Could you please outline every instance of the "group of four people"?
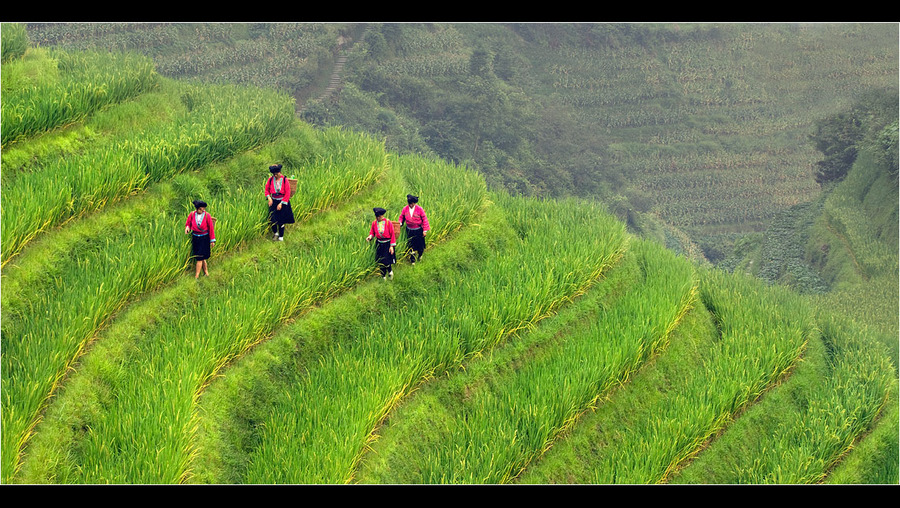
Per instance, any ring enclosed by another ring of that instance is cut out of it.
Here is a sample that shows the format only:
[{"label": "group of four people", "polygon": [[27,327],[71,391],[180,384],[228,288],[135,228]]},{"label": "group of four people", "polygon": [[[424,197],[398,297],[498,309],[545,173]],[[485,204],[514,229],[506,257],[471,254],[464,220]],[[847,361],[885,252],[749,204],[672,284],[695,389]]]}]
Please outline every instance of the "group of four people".
[{"label": "group of four people", "polygon": [[[294,216],[290,205],[291,187],[287,178],[281,173],[282,164],[274,164],[269,167],[271,175],[265,182],[264,192],[269,208],[269,219],[274,240],[283,241],[285,225],[295,223]],[[215,241],[215,218],[206,212],[207,203],[200,200],[194,200],[195,211],[188,214],[184,233],[192,235],[192,255],[196,261],[195,278],[199,278],[201,270],[208,276],[208,266],[207,261],[211,254],[211,248]],[[393,222],[385,218],[385,208],[377,207],[373,209],[375,217],[371,225],[367,241],[376,240],[375,259],[380,268],[382,278],[393,277],[392,265],[396,262],[395,250],[396,238]],[[425,236],[431,228],[424,210],[418,204],[418,196],[407,195],[407,204],[400,213],[399,222],[407,230],[407,244],[410,252],[409,260],[413,266],[422,257],[425,247]]]}]

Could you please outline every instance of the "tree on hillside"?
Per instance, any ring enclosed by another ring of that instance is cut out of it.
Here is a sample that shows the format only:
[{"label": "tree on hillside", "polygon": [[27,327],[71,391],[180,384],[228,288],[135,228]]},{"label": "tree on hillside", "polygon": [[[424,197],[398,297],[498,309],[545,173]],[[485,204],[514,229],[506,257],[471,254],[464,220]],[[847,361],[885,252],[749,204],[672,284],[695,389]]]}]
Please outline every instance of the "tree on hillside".
[{"label": "tree on hillside", "polygon": [[873,144],[875,148],[875,159],[880,168],[886,171],[893,177],[897,177],[900,172],[900,164],[898,164],[898,134],[900,134],[897,119],[893,123],[884,127],[875,138]]},{"label": "tree on hillside", "polygon": [[[887,143],[885,164],[890,167],[891,150],[895,150],[896,143],[891,147],[891,132],[883,133],[892,122],[896,123],[898,115],[897,108],[898,92],[895,88],[872,90],[862,95],[848,111],[832,115],[817,122],[815,132],[811,137],[817,149],[824,155],[824,159],[818,162],[815,178],[819,184],[840,180],[845,176],[855,161],[860,143],[867,139],[872,143]],[[896,131],[892,138],[896,141]]]},{"label": "tree on hillside", "polygon": [[820,185],[825,183],[842,179],[852,166],[857,156],[857,143],[862,139],[862,126],[860,120],[850,113],[840,113],[821,120],[816,124],[816,131],[813,137],[817,149],[824,154],[824,159],[817,163],[815,178]]}]

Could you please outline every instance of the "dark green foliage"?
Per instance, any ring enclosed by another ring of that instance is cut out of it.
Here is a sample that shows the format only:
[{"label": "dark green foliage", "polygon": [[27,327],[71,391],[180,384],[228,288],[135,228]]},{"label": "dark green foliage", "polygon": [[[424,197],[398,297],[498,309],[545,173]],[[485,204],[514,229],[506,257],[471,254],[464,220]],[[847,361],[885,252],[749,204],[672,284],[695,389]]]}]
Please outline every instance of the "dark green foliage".
[{"label": "dark green foliage", "polygon": [[826,117],[816,123],[815,132],[811,137],[817,149],[824,155],[824,159],[817,163],[816,180],[819,184],[843,179],[856,159],[860,144],[865,140],[878,147],[880,160],[885,169],[893,175],[897,174],[897,103],[898,97],[896,89],[876,89],[863,94],[849,110]]},{"label": "dark green foliage", "polygon": [[898,174],[898,123],[895,119],[893,123],[886,126],[880,131],[873,141],[876,162],[882,170],[895,178]]},{"label": "dark green foliage", "polygon": [[824,159],[817,163],[816,180],[819,184],[842,179],[850,169],[857,156],[857,144],[862,138],[861,120],[848,113],[840,113],[822,120],[816,124],[816,132],[813,137],[817,149],[824,154]]}]

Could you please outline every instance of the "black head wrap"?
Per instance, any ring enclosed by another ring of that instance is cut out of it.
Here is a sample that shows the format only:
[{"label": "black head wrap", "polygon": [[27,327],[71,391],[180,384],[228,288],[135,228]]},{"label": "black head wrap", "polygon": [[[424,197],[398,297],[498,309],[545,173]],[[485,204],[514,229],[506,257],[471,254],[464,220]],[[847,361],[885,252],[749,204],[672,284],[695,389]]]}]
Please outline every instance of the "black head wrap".
[{"label": "black head wrap", "polygon": [[199,200],[193,200],[193,203],[196,209],[207,207],[207,203],[205,201]]},{"label": "black head wrap", "polygon": [[282,168],[282,164],[275,164],[269,166],[270,173],[274,174],[280,172]]},{"label": "black head wrap", "polygon": [[418,203],[419,198],[416,196],[409,194],[407,196],[408,204]]},{"label": "black head wrap", "polygon": [[387,211],[383,208],[377,207],[372,209],[376,217],[378,217],[384,215],[386,212]]}]

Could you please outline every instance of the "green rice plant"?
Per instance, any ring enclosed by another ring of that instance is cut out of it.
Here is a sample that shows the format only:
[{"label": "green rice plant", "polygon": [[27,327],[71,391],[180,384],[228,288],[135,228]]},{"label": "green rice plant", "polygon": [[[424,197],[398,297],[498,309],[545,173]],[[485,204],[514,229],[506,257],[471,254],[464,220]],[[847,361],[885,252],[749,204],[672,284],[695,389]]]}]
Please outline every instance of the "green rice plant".
[{"label": "green rice plant", "polygon": [[871,332],[843,317],[820,313],[818,318],[821,337],[789,379],[752,408],[736,422],[675,479],[679,483],[715,483],[796,484],[821,482],[836,464],[870,428],[887,403],[896,380],[893,367],[880,343],[870,341]]},{"label": "green rice plant", "polygon": [[[488,379],[477,377],[455,388],[453,405],[438,413],[453,416],[433,426],[437,435],[430,438],[432,446],[410,449],[417,440],[398,436],[404,456],[403,472],[415,472],[403,480],[415,483],[505,483],[511,481],[532,460],[548,448],[559,435],[610,390],[622,383],[654,353],[665,347],[669,334],[693,303],[697,289],[691,264],[648,242],[632,242],[624,262],[638,266],[638,279],[606,300],[590,299],[594,306],[566,319],[558,316],[528,334],[543,338],[522,337],[523,341],[537,341],[521,357],[501,358],[515,367],[494,366],[498,373]],[[566,329],[565,337],[551,341],[562,327]],[[491,360],[504,353],[493,352]],[[479,362],[494,363],[486,357]]]},{"label": "green rice plant", "polygon": [[476,277],[449,277],[438,287],[426,289],[405,307],[373,319],[361,332],[361,336],[347,345],[338,344],[292,383],[260,428],[259,445],[253,449],[244,481],[251,483],[340,483],[352,480],[353,472],[378,424],[392,408],[423,379],[440,373],[530,327],[585,290],[621,257],[626,244],[623,226],[595,206],[574,201],[559,203],[497,195],[495,199],[516,222],[530,230],[524,237],[510,238],[504,247],[489,258]]},{"label": "green rice plant", "polygon": [[[816,328],[811,309],[801,297],[781,287],[768,287],[758,280],[745,276],[730,275],[719,270],[699,267],[700,285],[696,308],[686,314],[683,327],[676,329],[667,351],[630,378],[626,389],[616,390],[549,450],[517,479],[522,483],[615,483],[636,484],[665,482],[698,453],[702,454],[710,439],[729,428],[736,417],[740,423],[745,409],[766,391],[778,385],[789,370],[795,368],[807,344],[815,340]],[[744,445],[744,440],[737,440],[738,449]]]},{"label": "green rice plant", "polygon": [[32,238],[50,226],[101,208],[107,204],[144,189],[149,182],[161,181],[181,172],[217,162],[241,152],[271,141],[291,125],[293,117],[292,99],[276,93],[223,86],[201,91],[196,88],[188,88],[197,95],[202,104],[175,122],[155,126],[152,130],[136,134],[116,145],[105,145],[79,156],[62,158],[42,171],[21,174],[3,189],[5,200],[2,210],[2,263],[6,264]]},{"label": "green rice plant", "polygon": [[3,463],[4,480],[8,480],[15,472],[21,449],[31,436],[39,411],[94,334],[124,303],[130,294],[140,293],[174,277],[185,267],[184,249],[172,249],[179,241],[177,229],[171,227],[171,221],[162,219],[125,227],[118,235],[109,235],[87,252],[81,252],[65,273],[44,281],[40,299],[29,303],[29,307],[19,315],[10,315],[4,311],[2,372]]},{"label": "green rice plant", "polygon": [[[78,251],[62,262],[57,261],[57,273],[33,299],[16,305],[16,314],[12,315],[4,308],[3,337],[3,443],[4,471],[14,474],[18,466],[17,456],[39,420],[38,414],[62,377],[102,326],[132,298],[171,281],[181,274],[188,262],[190,251],[183,232],[183,219],[193,206],[185,198],[175,214],[167,210],[152,210],[111,229],[87,251]],[[346,199],[382,175],[387,161],[381,144],[364,138],[363,142],[355,140],[356,154],[369,164],[352,166],[323,164],[315,169],[316,178],[305,186],[303,199],[294,205],[296,218],[302,221],[320,210]],[[217,240],[213,258],[261,237],[268,220],[260,184],[253,188],[229,187],[226,198],[214,201],[212,212],[217,218]],[[323,133],[325,138],[335,134]]]},{"label": "green rice plant", "polygon": [[762,283],[745,276],[729,275],[716,270],[701,269],[700,299],[713,315],[718,334],[711,350],[704,352],[703,368],[695,372],[657,407],[631,426],[630,432],[610,447],[595,467],[592,480],[596,483],[662,483],[682,464],[696,453],[705,442],[728,424],[732,418],[748,404],[754,401],[795,364],[815,330],[810,310],[799,297],[782,288],[764,288]]},{"label": "green rice plant", "polygon": [[[197,394],[222,365],[268,335],[274,327],[301,309],[347,288],[370,272],[371,260],[363,246],[348,252],[349,234],[336,236],[309,231],[318,225],[311,224],[295,233],[317,239],[314,248],[276,253],[270,244],[265,262],[230,268],[238,270],[217,290],[179,310],[180,319],[171,319],[147,332],[138,351],[130,355],[129,363],[136,366],[121,374],[112,389],[117,395],[117,401],[91,422],[92,433],[79,443],[79,464],[83,473],[75,477],[59,479],[64,482],[102,482],[175,483],[184,480],[193,453],[191,440],[196,424],[195,405]],[[285,277],[273,277],[273,273],[289,275]]]},{"label": "green rice plant", "polygon": [[15,59],[20,58],[24,55],[29,46],[28,35],[24,25],[17,23],[2,23],[0,26],[0,63],[6,63]]},{"label": "green rice plant", "polygon": [[59,70],[58,80],[43,81],[36,86],[15,90],[5,90],[2,112],[2,134],[0,140],[4,146],[21,138],[30,136],[81,120],[89,114],[103,107],[129,99],[148,91],[157,85],[158,76],[155,72],[152,60],[141,55],[126,53],[71,53],[53,50],[50,55],[57,63]]},{"label": "green rice plant", "polygon": [[[107,408],[91,422],[92,433],[79,443],[78,463],[72,477],[63,472],[57,481],[70,482],[121,481],[136,482],[177,482],[185,479],[193,456],[191,440],[196,427],[195,403],[199,393],[219,369],[253,345],[266,338],[273,328],[303,309],[349,288],[371,273],[374,263],[362,231],[371,212],[365,207],[352,206],[341,214],[305,214],[298,208],[299,225],[291,236],[300,248],[284,249],[289,243],[260,243],[248,255],[254,262],[235,260],[219,269],[231,271],[227,278],[216,279],[222,285],[205,298],[186,302],[182,308],[168,310],[179,316],[145,332],[138,350],[131,353],[127,362],[138,367],[120,372],[111,389],[116,395],[116,403]],[[322,209],[341,201],[358,186],[334,188],[347,182],[341,178],[332,178],[328,188],[318,190],[323,199],[310,207]],[[359,177],[372,181],[383,174],[387,160],[381,144],[372,142],[368,149],[381,149],[381,167],[358,164]],[[250,200],[262,201],[259,186],[247,191]],[[337,164],[328,167],[334,177],[346,171],[347,167]],[[365,144],[356,143],[355,154],[364,155]],[[252,205],[236,203],[235,210],[245,210]],[[138,452],[151,449],[159,450],[158,454]],[[360,159],[370,162],[376,161],[371,155]],[[357,228],[347,228],[345,222],[357,224]],[[331,217],[320,221],[316,215]],[[223,210],[220,222],[227,221]]]},{"label": "green rice plant", "polygon": [[[486,206],[451,235],[442,235],[442,216],[432,213],[433,234],[446,239],[439,242],[430,241],[423,270],[397,266],[395,279],[387,285],[376,278],[376,283],[363,284],[321,306],[315,307],[279,329],[272,337],[237,360],[205,390],[197,410],[203,416],[197,438],[198,455],[192,463],[190,483],[241,483],[256,439],[256,422],[263,421],[273,406],[272,400],[294,383],[297,376],[319,362],[319,356],[338,344],[356,341],[372,319],[380,318],[386,308],[400,308],[421,298],[421,288],[442,285],[445,280],[474,275],[487,260],[494,257],[494,249],[509,239],[502,212],[498,207]],[[429,210],[439,210],[445,198],[455,199],[452,193],[448,196],[431,194],[429,198]],[[406,183],[398,182],[382,193],[392,198],[407,191]],[[437,166],[460,171],[442,162]],[[470,201],[469,210],[477,210],[471,206],[483,200]],[[456,217],[460,219],[463,209],[455,209]],[[405,156],[394,159],[396,167]]]}]

